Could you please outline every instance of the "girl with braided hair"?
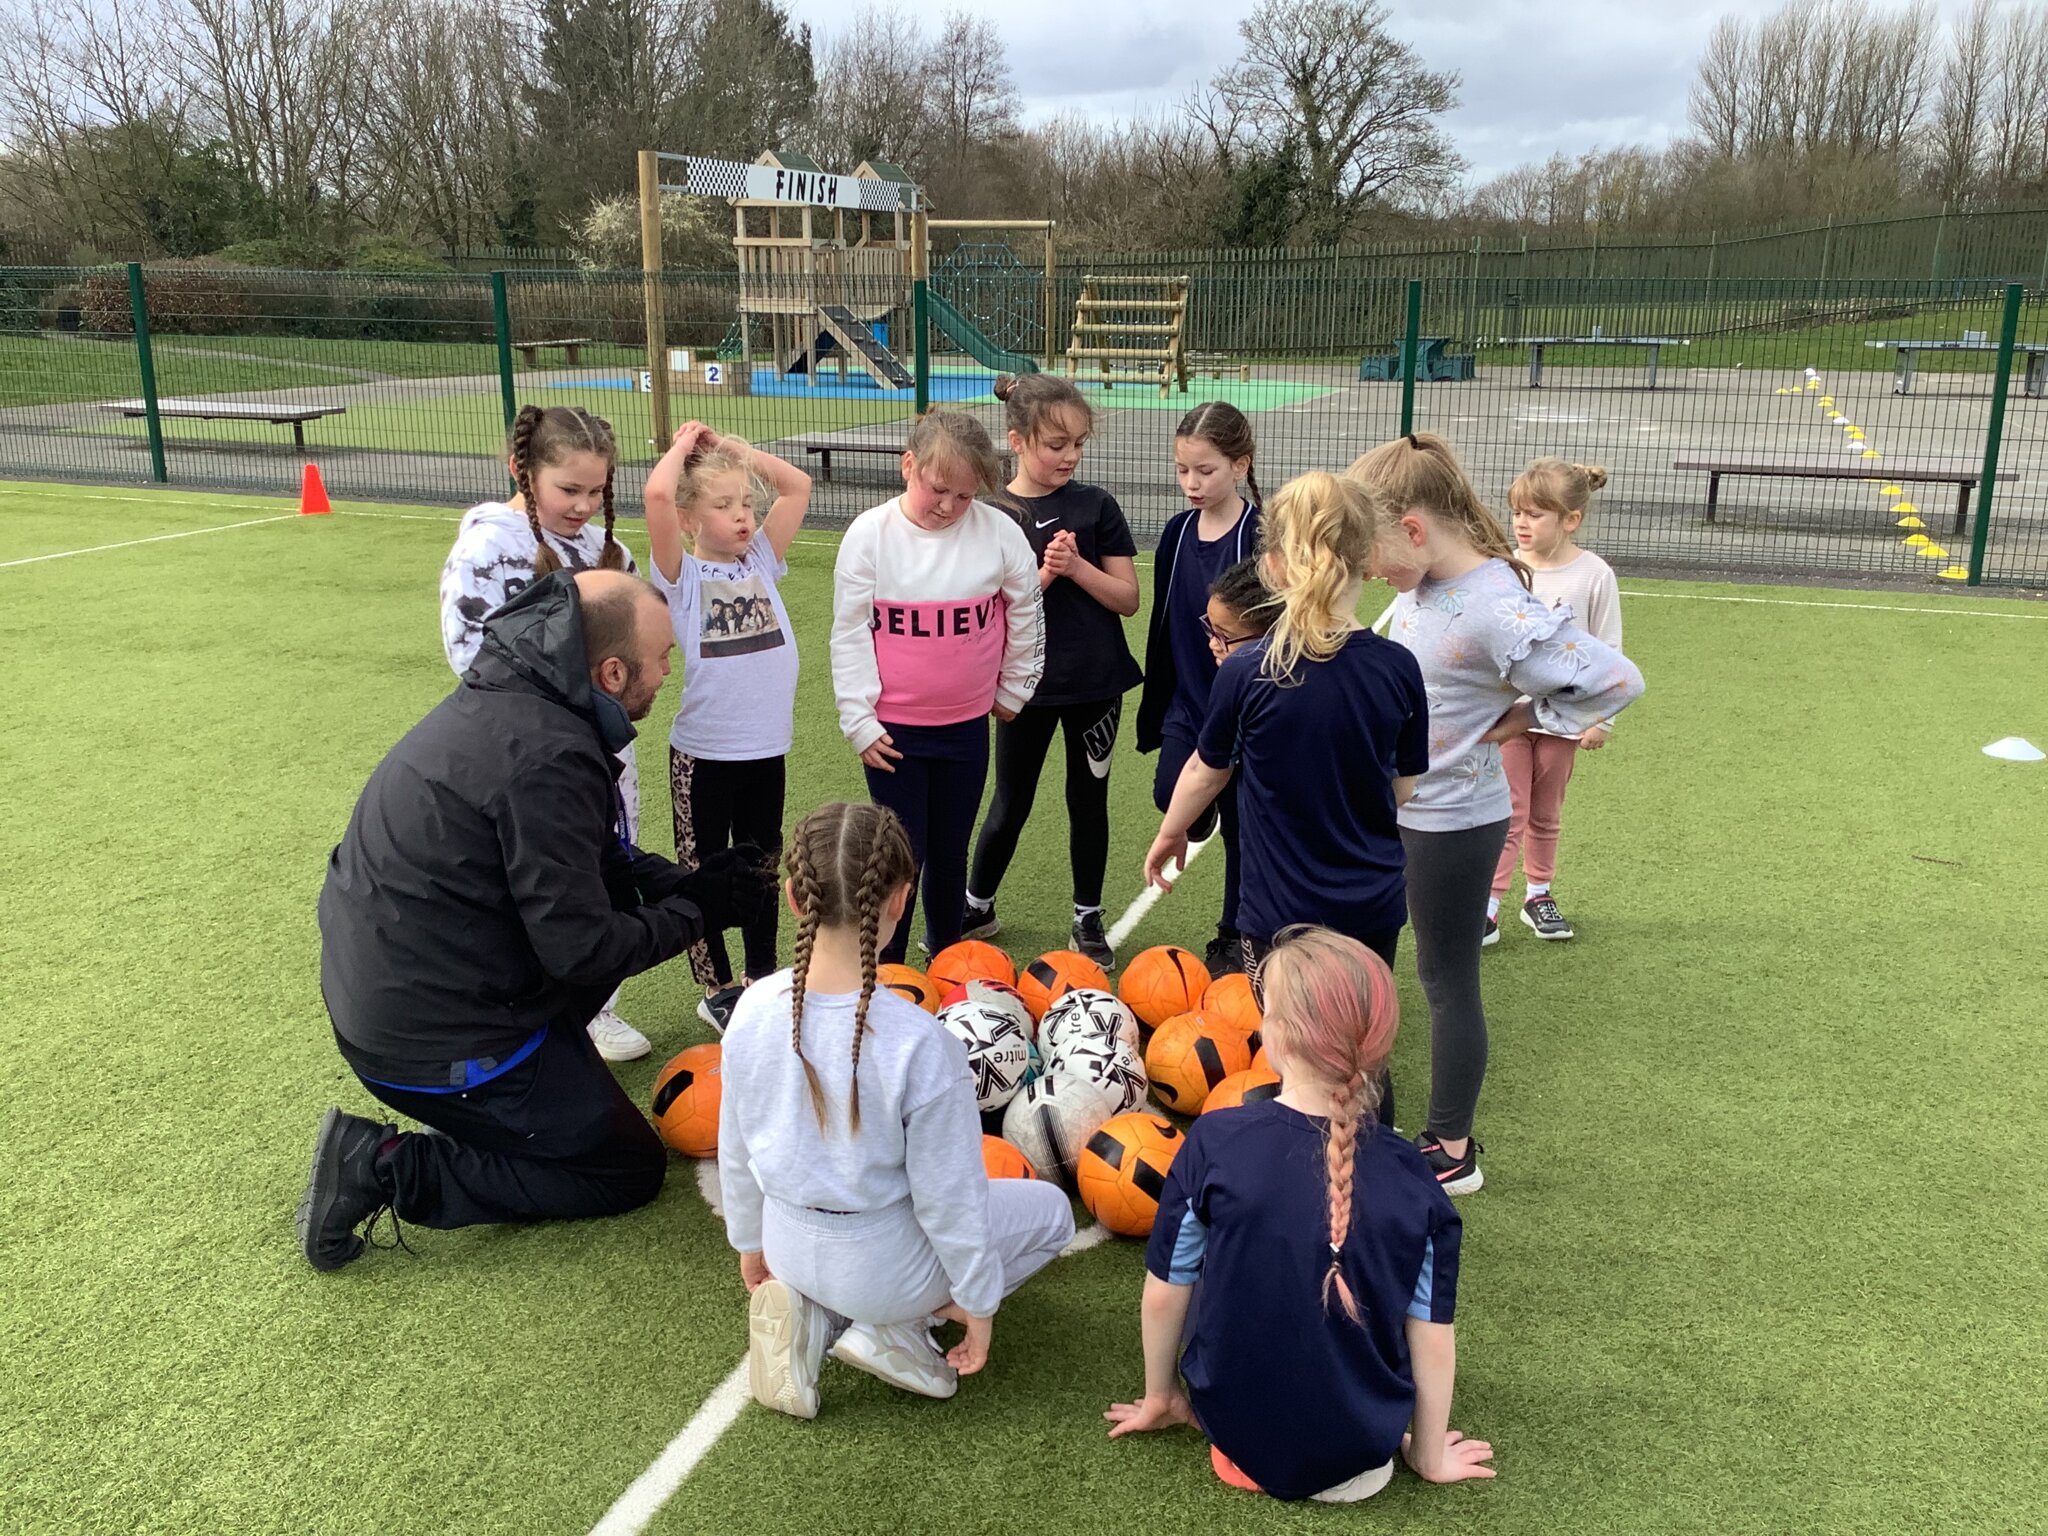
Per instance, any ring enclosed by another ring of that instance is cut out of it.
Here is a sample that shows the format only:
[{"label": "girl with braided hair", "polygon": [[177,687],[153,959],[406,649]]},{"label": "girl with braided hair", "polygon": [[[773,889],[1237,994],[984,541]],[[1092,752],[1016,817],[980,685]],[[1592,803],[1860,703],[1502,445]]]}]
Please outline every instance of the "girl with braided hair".
[{"label": "girl with braided hair", "polygon": [[1141,1316],[1147,1390],[1141,1400],[1109,1407],[1110,1437],[1182,1424],[1197,1425],[1211,1442],[1212,1465],[1225,1482],[1287,1499],[1353,1503],[1390,1481],[1397,1452],[1431,1483],[1493,1477],[1491,1446],[1448,1428],[1456,1361],[1453,1322],[1462,1223],[1419,1151],[1378,1119],[1378,1088],[1400,1021],[1395,981],[1384,961],[1357,941],[1322,928],[1296,927],[1283,934],[1263,965],[1265,1047],[1284,1084],[1278,1097],[1199,1117],[1171,1165],[1149,1245]]},{"label": "girl with braided hair", "polygon": [[[798,924],[793,966],[746,989],[724,1037],[718,1157],[725,1222],[749,1292],[750,1384],[758,1402],[800,1418],[817,1415],[819,1370],[826,1355],[916,1394],[943,1399],[986,1363],[994,1314],[1001,1300],[1060,1252],[1075,1232],[1067,1197],[1051,1183],[988,1179],[981,1156],[981,1126],[965,1047],[923,1010],[876,983],[879,958],[907,914],[917,867],[905,827],[893,812],[877,804],[833,803],[803,818],[787,846],[785,895]],[[965,1338],[945,1352],[930,1337],[940,1319],[964,1324]]]},{"label": "girl with braided hair", "polygon": [[[559,569],[637,570],[629,551],[615,538],[614,476],[617,451],[612,426],[579,406],[541,407],[529,404],[520,409],[508,436],[507,467],[518,489],[510,502],[483,501],[465,514],[439,580],[443,653],[459,679],[476,659],[486,617],[537,579]],[[617,1014],[615,993],[588,1028],[602,1056],[614,1062],[647,1056],[651,1042]],[[637,842],[639,811],[638,764],[630,742],[618,755],[626,839]]]}]

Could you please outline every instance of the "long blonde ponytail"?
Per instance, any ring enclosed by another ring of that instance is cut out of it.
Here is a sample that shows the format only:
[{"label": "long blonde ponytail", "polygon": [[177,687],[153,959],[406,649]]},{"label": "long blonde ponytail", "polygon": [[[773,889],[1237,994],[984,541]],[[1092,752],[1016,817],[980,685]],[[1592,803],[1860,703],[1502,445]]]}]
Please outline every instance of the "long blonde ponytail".
[{"label": "long blonde ponytail", "polygon": [[1288,481],[1270,498],[1261,526],[1262,575],[1280,600],[1280,612],[1270,631],[1264,665],[1266,675],[1283,686],[1293,682],[1300,661],[1326,662],[1342,648],[1355,622],[1342,601],[1349,587],[1366,576],[1374,547],[1391,522],[1386,502],[1364,482],[1314,470]]}]

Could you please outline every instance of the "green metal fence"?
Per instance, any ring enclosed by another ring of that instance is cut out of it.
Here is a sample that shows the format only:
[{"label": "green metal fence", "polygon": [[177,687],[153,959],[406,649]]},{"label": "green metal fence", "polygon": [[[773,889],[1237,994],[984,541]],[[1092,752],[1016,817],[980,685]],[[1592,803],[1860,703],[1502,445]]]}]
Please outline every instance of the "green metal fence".
[{"label": "green metal fence", "polygon": [[[1447,435],[1496,506],[1517,470],[1544,452],[1607,465],[1613,477],[1585,530],[1590,545],[1634,568],[1903,583],[2048,586],[2048,286],[1953,278],[1500,276],[1324,263],[1187,262],[1190,381],[1081,373],[1097,419],[1082,474],[1115,491],[1142,536],[1180,509],[1172,465],[1174,424],[1201,399],[1232,400],[1253,419],[1262,485],[1312,467],[1334,467],[1409,425]],[[650,349],[642,274],[527,270],[392,277],[170,266],[0,269],[0,476],[291,494],[311,461],[337,497],[462,507],[503,492],[504,427],[518,403],[579,404],[614,422],[621,450],[620,505],[632,511],[663,429],[695,415],[798,462],[818,479],[814,518],[830,526],[893,494],[906,421],[923,402],[973,411],[1001,438],[993,376],[1064,354],[1086,265],[1061,272],[1048,339],[1042,270],[1020,261],[938,261],[921,308],[905,282],[862,308],[860,336],[826,326],[801,287],[750,292],[754,313],[742,326],[734,271],[666,272],[658,281],[666,324]],[[1730,472],[1760,454],[1804,473],[1763,476]]]}]

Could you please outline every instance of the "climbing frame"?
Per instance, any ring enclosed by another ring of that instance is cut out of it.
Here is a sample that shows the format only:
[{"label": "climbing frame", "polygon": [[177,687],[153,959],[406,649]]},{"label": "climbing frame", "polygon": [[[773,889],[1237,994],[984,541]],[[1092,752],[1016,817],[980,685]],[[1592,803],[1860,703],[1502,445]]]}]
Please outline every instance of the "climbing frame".
[{"label": "climbing frame", "polygon": [[1189,374],[1183,339],[1189,283],[1187,275],[1155,277],[1084,275],[1067,354],[1070,373],[1078,382],[1085,364],[1099,364],[1103,388],[1111,389],[1118,380],[1157,382],[1163,399],[1177,382],[1180,393],[1187,394]]}]

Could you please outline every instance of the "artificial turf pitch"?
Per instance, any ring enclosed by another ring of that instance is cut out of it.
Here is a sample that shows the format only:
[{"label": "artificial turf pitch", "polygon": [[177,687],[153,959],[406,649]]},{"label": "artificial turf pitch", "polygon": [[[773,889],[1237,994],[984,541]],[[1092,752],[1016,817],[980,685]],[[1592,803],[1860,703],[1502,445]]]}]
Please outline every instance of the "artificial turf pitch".
[{"label": "artificial turf pitch", "polygon": [[[989,1370],[941,1406],[832,1366],[812,1425],[748,1407],[651,1523],[655,1532],[1278,1531],[1728,1533],[2042,1530],[2037,1448],[2047,1443],[2041,1027],[2038,881],[2048,770],[1986,760],[1978,748],[2009,733],[2047,742],[2048,608],[1973,594],[1881,595],[1624,581],[1628,644],[1651,688],[1571,791],[1559,893],[1581,937],[1549,947],[1511,920],[1485,962],[1494,1056],[1479,1123],[1489,1181],[1465,1217],[1456,1426],[1495,1442],[1499,1480],[1436,1490],[1405,1474],[1362,1510],[1283,1506],[1218,1485],[1192,1432],[1106,1441],[1101,1408],[1140,1390],[1137,1245],[1116,1241],[1059,1261],[1002,1309]],[[9,664],[0,921],[0,1529],[9,1532],[576,1532],[590,1529],[743,1355],[744,1295],[721,1229],[680,1161],[657,1204],[611,1222],[408,1235],[418,1254],[378,1251],[331,1277],[307,1269],[290,1231],[315,1121],[328,1102],[368,1108],[333,1049],[318,995],[314,903],[326,857],[370,768],[451,683],[436,642],[435,579],[454,527],[450,509],[376,508],[158,539],[289,512],[275,500],[0,485],[0,630]],[[830,711],[825,640],[832,538],[804,534],[784,590],[806,654],[791,812],[861,788]],[[1001,900],[1014,954],[1062,943],[1067,893],[1055,778]],[[623,1008],[658,1047],[620,1077],[643,1100],[659,1061],[705,1035],[684,966],[630,981]],[[1156,816],[1127,732],[1116,774],[1111,916],[1131,898]],[[1206,858],[1126,945],[1201,940],[1216,908],[1221,859]],[[663,747],[674,682],[643,733],[644,842],[668,847]],[[1398,1084],[1418,1110],[1426,1087],[1427,1023],[1405,953]]]}]

